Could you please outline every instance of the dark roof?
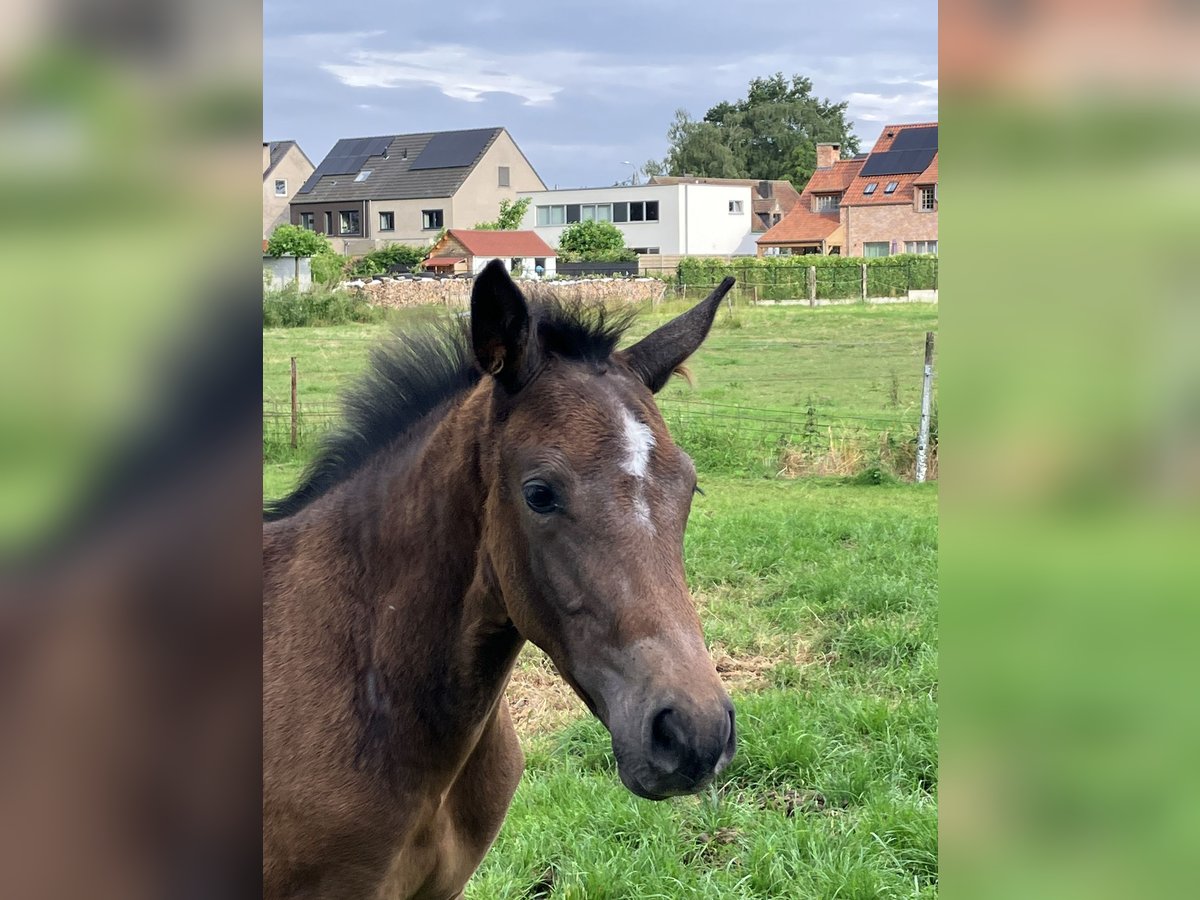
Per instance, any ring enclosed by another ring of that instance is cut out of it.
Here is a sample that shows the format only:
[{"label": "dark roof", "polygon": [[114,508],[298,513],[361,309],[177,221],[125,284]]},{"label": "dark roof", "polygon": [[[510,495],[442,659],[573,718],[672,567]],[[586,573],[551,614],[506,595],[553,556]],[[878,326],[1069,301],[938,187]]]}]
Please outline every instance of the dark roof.
[{"label": "dark roof", "polygon": [[[938,163],[938,128],[936,122],[885,126],[862,169],[846,189],[841,202],[841,206],[887,205],[912,204],[914,184],[936,184]],[[890,194],[884,190],[890,181],[897,181],[897,188]],[[874,182],[877,187],[869,194],[865,193],[866,186]]]},{"label": "dark roof", "polygon": [[[449,132],[420,133],[339,140],[299,192],[293,203],[373,199],[419,199],[452,196],[504,129],[498,127]],[[371,173],[360,182],[355,179],[364,171]]]},{"label": "dark roof", "polygon": [[284,141],[265,142],[269,148],[269,162],[267,167],[264,172],[264,179],[269,175],[292,147],[295,147],[308,162],[307,156],[295,141],[286,140]]}]

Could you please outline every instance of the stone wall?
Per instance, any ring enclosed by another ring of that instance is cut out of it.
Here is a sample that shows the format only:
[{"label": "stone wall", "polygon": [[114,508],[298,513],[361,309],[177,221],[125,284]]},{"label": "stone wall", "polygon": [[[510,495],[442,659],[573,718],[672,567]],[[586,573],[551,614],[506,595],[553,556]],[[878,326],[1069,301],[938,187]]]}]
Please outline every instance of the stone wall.
[{"label": "stone wall", "polygon": [[[468,307],[473,280],[465,278],[385,278],[368,281],[352,281],[345,284],[346,288],[360,292],[373,304],[395,308],[436,305],[464,309]],[[613,278],[606,279],[557,280],[546,282],[519,279],[518,284],[526,294],[534,299],[546,292],[569,301],[608,305],[660,303],[667,288],[663,282],[646,278]]]}]

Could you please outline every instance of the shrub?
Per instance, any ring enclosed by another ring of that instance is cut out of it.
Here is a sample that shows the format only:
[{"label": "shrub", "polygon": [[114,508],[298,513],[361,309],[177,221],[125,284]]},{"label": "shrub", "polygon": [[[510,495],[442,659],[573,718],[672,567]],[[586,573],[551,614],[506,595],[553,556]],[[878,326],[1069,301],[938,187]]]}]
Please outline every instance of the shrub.
[{"label": "shrub", "polygon": [[331,287],[340,282],[345,276],[346,267],[349,262],[348,258],[330,250],[328,253],[322,253],[310,259],[310,268],[313,280],[318,284]]},{"label": "shrub", "polygon": [[290,224],[285,224],[277,227],[272,234],[268,242],[267,253],[276,258],[283,256],[312,257],[333,252],[330,242],[324,235]]},{"label": "shrub", "polygon": [[401,244],[393,244],[370,252],[348,265],[348,272],[351,276],[361,277],[387,273],[393,266],[400,265],[414,270],[428,255],[430,247],[417,247]]},{"label": "shrub", "polygon": [[807,269],[814,266],[816,272],[816,291],[818,299],[853,299],[861,296],[861,264],[866,263],[868,270],[868,296],[898,296],[912,289],[931,289],[937,287],[937,257],[923,255],[900,254],[886,257],[864,258],[812,255],[805,256],[737,258],[731,261],[709,258],[689,257],[680,261],[677,271],[679,283],[684,286],[712,286],[728,275],[737,278],[739,290],[749,292],[756,288],[757,298],[767,300],[802,299],[808,296]]},{"label": "shrub", "polygon": [[559,240],[559,259],[564,262],[595,261],[623,262],[636,260],[636,254],[625,247],[623,233],[610,222],[585,221],[571,224],[562,233]]},{"label": "shrub", "polygon": [[292,284],[281,290],[264,292],[263,301],[263,327],[299,327],[337,325],[360,322],[379,322],[386,316],[385,309],[369,304],[362,296],[341,290],[318,289],[302,291]]},{"label": "shrub", "polygon": [[515,230],[519,229],[525,214],[532,201],[532,197],[524,197],[513,201],[505,198],[500,201],[498,218],[494,221],[478,223],[473,226],[474,230]]}]

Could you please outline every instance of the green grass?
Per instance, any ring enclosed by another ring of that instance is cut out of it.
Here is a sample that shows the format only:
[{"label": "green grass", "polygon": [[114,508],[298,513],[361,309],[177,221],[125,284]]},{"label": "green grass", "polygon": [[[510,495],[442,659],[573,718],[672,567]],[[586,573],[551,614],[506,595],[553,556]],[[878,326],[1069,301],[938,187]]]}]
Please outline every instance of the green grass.
[{"label": "green grass", "polygon": [[[736,661],[756,661],[758,675],[733,693],[739,725],[739,754],[709,794],[655,803],[634,797],[617,780],[608,734],[584,709],[564,729],[525,738],[528,767],[497,842],[466,890],[472,900],[532,898],[929,898],[937,895],[937,487],[866,478],[789,480],[731,475],[721,456],[695,441],[722,442],[728,422],[692,427],[668,418],[679,440],[696,457],[704,496],[696,496],[685,542],[688,576],[711,648]],[[809,393],[846,415],[896,412],[890,372],[899,372],[899,407],[911,411],[919,382],[923,332],[936,329],[936,307],[737,308],[734,327],[726,311],[692,365],[700,397],[782,409],[803,407]],[[286,398],[288,356],[300,357],[300,401],[328,403],[362,367],[370,344],[387,331],[383,325],[272,330],[264,333],[266,395]],[[282,452],[264,462],[264,493],[278,497],[293,485],[310,445]],[[641,334],[674,310],[663,310],[638,321]],[[668,399],[690,389],[677,381],[663,392]],[[731,443],[721,453],[742,452]]]}]

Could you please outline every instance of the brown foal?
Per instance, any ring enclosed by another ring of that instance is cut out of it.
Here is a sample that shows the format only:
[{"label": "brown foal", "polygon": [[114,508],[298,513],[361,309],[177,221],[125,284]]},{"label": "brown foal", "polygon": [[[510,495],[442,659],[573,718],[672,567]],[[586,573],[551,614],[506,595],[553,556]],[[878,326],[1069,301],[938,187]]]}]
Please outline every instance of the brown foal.
[{"label": "brown foal", "polygon": [[709,657],[685,579],[681,545],[697,476],[689,457],[673,444],[652,397],[702,342],[733,279],[727,279],[707,299],[624,351],[615,348],[629,320],[554,302],[530,304],[497,260],[475,279],[469,326],[436,336],[398,335],[394,346],[377,352],[365,382],[347,398],[348,429],[330,439],[300,489],[267,509],[264,533],[264,891],[266,897],[457,898],[498,832],[522,772],[523,758],[503,695],[514,661],[526,639],[539,646],[610,732],[621,781],[638,796],[655,799],[702,790],[735,754],[734,712]]}]

